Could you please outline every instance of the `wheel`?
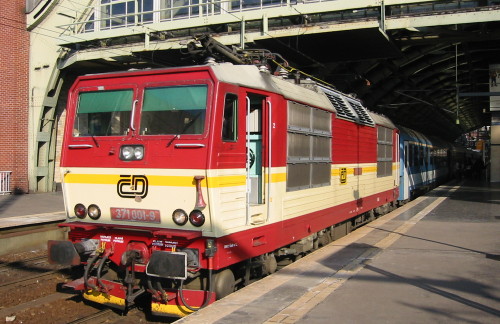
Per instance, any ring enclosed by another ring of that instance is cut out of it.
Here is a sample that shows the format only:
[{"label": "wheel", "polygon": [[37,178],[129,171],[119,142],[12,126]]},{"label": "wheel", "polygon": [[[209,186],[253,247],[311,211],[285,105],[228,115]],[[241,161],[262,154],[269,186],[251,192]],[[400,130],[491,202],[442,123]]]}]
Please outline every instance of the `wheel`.
[{"label": "wheel", "polygon": [[229,269],[226,269],[213,275],[214,284],[213,285],[214,292],[216,293],[216,298],[219,299],[223,298],[228,295],[234,292],[235,286],[235,280],[233,272]]}]

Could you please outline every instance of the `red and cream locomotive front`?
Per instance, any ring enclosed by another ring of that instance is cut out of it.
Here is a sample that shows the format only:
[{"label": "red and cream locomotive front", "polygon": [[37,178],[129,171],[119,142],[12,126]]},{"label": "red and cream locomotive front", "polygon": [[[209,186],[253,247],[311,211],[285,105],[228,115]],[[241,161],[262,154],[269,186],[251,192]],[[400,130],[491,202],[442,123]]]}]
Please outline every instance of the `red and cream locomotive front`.
[{"label": "red and cream locomotive front", "polygon": [[[198,307],[216,297],[205,291],[203,276],[212,269],[212,259],[216,250],[210,214],[207,187],[207,169],[210,146],[210,132],[209,121],[213,113],[211,108],[216,97],[214,93],[215,84],[208,68],[193,68],[182,73],[172,69],[169,73],[149,71],[80,77],[73,86],[69,94],[66,125],[61,162],[64,198],[68,216],[64,226],[69,228],[69,241],[49,241],[49,259],[55,263],[77,265],[84,264],[84,277],[67,285],[84,292],[85,299],[125,309],[138,296],[147,291],[153,294],[153,311],[183,316],[191,306]],[[190,282],[195,289],[182,291],[183,281]]]}]

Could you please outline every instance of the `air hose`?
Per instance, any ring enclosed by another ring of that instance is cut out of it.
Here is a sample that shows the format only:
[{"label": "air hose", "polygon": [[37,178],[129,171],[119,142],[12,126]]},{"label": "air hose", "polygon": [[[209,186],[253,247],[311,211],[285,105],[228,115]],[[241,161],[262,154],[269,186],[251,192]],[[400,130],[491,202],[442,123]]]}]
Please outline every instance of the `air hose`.
[{"label": "air hose", "polygon": [[104,265],[108,258],[108,254],[104,255],[101,261],[101,262],[98,267],[97,272],[97,281],[100,286],[105,289],[106,293],[107,291],[107,290],[106,286],[102,283],[101,279],[101,275],[102,269]]},{"label": "air hose", "polygon": [[98,253],[96,253],[87,264],[85,267],[84,274],[84,283],[85,287],[88,287],[94,290],[97,290],[97,287],[94,285],[89,283],[88,279],[89,275],[89,274],[95,263],[100,256],[100,254]]},{"label": "air hose", "polygon": [[211,299],[213,292],[212,268],[212,257],[208,258],[208,279],[209,285],[208,294],[203,304],[198,308],[193,307],[187,304],[187,303],[184,298],[183,291],[183,286],[184,280],[181,280],[179,290],[179,296],[184,306],[185,307],[190,310],[194,312],[207,306]]}]

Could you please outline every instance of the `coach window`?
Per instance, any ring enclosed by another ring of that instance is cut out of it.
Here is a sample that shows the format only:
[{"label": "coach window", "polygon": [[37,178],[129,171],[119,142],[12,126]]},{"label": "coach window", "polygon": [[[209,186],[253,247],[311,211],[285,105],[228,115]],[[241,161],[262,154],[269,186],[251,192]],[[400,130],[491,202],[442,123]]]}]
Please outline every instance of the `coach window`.
[{"label": "coach window", "polygon": [[224,110],[222,132],[222,140],[226,142],[233,142],[237,141],[237,105],[238,99],[237,95],[233,94],[227,94],[225,98]]}]

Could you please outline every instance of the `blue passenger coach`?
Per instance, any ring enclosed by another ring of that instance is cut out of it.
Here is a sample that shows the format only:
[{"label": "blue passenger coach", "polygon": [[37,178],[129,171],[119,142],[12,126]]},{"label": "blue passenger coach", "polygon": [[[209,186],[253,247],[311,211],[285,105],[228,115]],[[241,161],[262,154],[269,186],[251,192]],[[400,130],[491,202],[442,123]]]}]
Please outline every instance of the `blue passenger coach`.
[{"label": "blue passenger coach", "polygon": [[422,192],[429,190],[448,179],[450,175],[450,151],[452,145],[441,140],[427,136],[423,134],[405,127],[399,126],[400,132],[400,141],[399,145],[400,153],[400,194],[398,200],[402,203],[409,201],[416,195]]}]

